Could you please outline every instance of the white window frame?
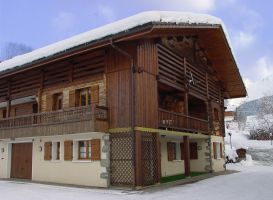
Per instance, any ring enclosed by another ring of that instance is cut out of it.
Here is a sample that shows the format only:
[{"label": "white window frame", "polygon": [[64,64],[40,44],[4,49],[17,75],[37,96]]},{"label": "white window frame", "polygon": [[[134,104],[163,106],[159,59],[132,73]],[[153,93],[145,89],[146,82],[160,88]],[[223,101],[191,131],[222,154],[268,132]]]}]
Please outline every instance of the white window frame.
[{"label": "white window frame", "polygon": [[[61,161],[61,154],[62,156],[61,152],[62,148],[61,141],[52,141],[51,157],[51,161]],[[58,142],[60,144],[59,155],[59,159],[57,159],[57,146]]]},{"label": "white window frame", "polygon": [[[71,161],[76,162],[92,162],[91,158],[92,154],[92,149],[91,149],[90,158],[91,159],[80,159],[79,156],[79,142],[84,141],[88,141],[92,140],[91,138],[89,139],[81,139],[73,140],[73,160]],[[90,143],[90,149],[91,147],[91,145]]]},{"label": "white window frame", "polygon": [[175,146],[176,156],[175,161],[181,161],[181,153],[180,146],[180,142],[175,142]]}]

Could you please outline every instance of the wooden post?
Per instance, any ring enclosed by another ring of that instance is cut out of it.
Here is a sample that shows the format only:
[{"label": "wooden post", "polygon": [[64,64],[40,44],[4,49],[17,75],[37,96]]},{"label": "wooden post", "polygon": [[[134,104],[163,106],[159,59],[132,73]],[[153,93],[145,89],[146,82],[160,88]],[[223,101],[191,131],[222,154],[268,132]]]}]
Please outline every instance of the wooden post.
[{"label": "wooden post", "polygon": [[44,84],[44,70],[41,70],[40,85],[40,87],[38,93],[38,103],[37,101],[38,105],[38,113],[41,113],[42,111],[42,96]]},{"label": "wooden post", "polygon": [[142,165],[142,135],[140,131],[135,131],[135,187],[138,187],[143,185],[142,176],[143,176]]},{"label": "wooden post", "polygon": [[184,109],[185,113],[184,113],[186,117],[186,128],[188,128],[188,95],[187,90],[184,94]]},{"label": "wooden post", "polygon": [[188,177],[190,176],[190,153],[189,140],[189,136],[183,136],[183,148],[184,160],[184,164],[185,176]]},{"label": "wooden post", "polygon": [[7,118],[10,118],[11,116],[11,101],[9,97],[7,99],[7,109],[6,107],[7,113]]},{"label": "wooden post", "polygon": [[157,176],[158,178],[157,183],[160,183],[161,175],[161,138],[159,133],[154,133],[156,134],[157,150],[157,171],[158,175]]},{"label": "wooden post", "polygon": [[208,124],[209,128],[208,127],[209,131],[208,129],[209,133],[209,134],[213,134],[214,127],[213,122],[213,117],[212,104],[210,99],[207,100],[207,106],[208,118],[209,126]]},{"label": "wooden post", "polygon": [[7,118],[10,118],[11,114],[11,102],[10,98],[11,90],[11,85],[9,80],[8,83],[8,90],[6,99],[7,101],[7,109],[6,107],[7,113]]}]

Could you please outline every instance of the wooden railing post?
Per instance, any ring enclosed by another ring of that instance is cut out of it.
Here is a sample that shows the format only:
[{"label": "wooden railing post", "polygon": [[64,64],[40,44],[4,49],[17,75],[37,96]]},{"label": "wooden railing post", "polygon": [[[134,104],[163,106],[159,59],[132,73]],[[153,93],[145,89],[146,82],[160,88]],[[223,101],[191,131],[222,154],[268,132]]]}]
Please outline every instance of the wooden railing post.
[{"label": "wooden railing post", "polygon": [[184,102],[185,106],[184,104],[185,109],[183,110],[185,110],[186,120],[186,128],[189,128],[188,115],[188,95],[187,90],[184,94]]}]

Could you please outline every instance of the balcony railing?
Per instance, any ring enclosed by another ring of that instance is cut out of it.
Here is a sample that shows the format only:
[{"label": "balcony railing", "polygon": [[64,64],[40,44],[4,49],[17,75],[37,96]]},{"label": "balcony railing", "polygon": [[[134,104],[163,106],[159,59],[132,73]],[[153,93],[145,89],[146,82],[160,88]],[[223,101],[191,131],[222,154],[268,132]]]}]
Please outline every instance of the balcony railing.
[{"label": "balcony railing", "polygon": [[189,116],[183,115],[183,114],[170,111],[162,109],[159,109],[159,113],[158,111],[159,117],[159,126],[160,128],[164,128],[172,130],[182,130],[186,131],[197,132],[208,133],[209,131],[209,122],[206,120],[201,119]]},{"label": "balcony railing", "polygon": [[[73,133],[89,131],[99,131],[106,130],[108,126],[108,111],[106,107],[92,105],[88,107],[81,107],[69,108],[57,111],[47,112],[15,117],[0,120],[0,138],[23,136],[47,135],[60,134]],[[30,130],[32,133],[28,133]]]}]

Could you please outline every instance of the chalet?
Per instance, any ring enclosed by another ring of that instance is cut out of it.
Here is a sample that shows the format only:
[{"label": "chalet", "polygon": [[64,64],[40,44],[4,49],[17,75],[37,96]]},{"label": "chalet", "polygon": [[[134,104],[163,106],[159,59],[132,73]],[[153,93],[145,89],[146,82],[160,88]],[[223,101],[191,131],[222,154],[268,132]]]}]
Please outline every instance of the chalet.
[{"label": "chalet", "polygon": [[8,178],[29,179],[35,181],[103,187],[116,186],[138,187],[159,183],[163,177],[182,174],[190,177],[193,172],[215,172],[225,170],[224,141],[225,132],[224,125],[224,99],[242,97],[246,96],[246,91],[230,47],[224,26],[220,19],[208,15],[188,13],[151,11],[142,13],[90,31],[0,63],[0,178]]}]

